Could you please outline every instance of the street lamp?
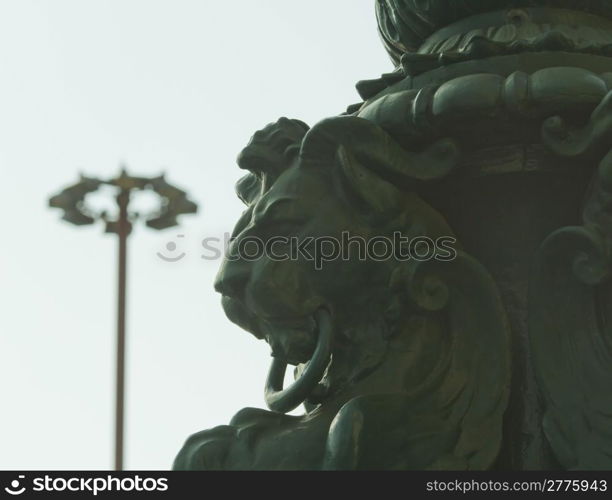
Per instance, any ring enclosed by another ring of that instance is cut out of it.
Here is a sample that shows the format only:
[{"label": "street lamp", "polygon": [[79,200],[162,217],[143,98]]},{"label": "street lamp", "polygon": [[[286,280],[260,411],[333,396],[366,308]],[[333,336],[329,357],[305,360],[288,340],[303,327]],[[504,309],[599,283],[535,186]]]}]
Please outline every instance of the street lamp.
[{"label": "street lamp", "polygon": [[[80,175],[79,181],[50,198],[48,206],[64,210],[63,220],[78,226],[90,225],[101,219],[105,224],[105,232],[118,235],[118,287],[117,320],[116,383],[115,432],[115,470],[123,470],[124,426],[125,375],[125,354],[126,332],[125,326],[126,308],[127,244],[132,228],[132,222],[138,219],[144,219],[147,226],[156,230],[162,230],[178,225],[177,217],[184,214],[195,214],[198,208],[195,202],[188,199],[186,192],[168,183],[163,176],[152,178],[130,176],[123,168],[119,176],[109,180],[101,180]],[[111,186],[117,189],[116,201],[118,206],[118,216],[112,219],[106,212],[96,212],[87,206],[85,198],[89,194],[98,190],[103,186]],[[132,213],[128,210],[132,192],[146,190],[154,192],[160,199],[160,209],[150,214]]]}]

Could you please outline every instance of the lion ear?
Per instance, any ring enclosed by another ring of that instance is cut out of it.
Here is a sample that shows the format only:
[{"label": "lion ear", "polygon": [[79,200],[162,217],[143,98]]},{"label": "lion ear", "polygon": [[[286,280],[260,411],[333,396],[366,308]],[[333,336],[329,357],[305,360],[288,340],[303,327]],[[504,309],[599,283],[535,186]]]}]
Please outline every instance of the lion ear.
[{"label": "lion ear", "polygon": [[400,207],[401,193],[396,187],[381,178],[361,164],[348,149],[343,146],[339,146],[337,153],[337,158],[344,187],[348,192],[348,196],[355,196],[366,205],[369,210],[378,213],[392,213],[398,211]]}]

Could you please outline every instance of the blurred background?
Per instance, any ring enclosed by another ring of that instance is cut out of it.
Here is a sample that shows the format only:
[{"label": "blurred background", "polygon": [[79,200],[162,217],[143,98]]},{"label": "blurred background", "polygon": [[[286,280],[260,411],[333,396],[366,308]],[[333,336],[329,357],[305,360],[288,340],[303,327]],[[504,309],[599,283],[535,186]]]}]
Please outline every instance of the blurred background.
[{"label": "blurred background", "polygon": [[[283,115],[312,123],[344,111],[347,105],[360,101],[353,86],[358,80],[374,78],[393,69],[378,39],[373,0],[1,0],[0,5],[0,204],[2,212],[0,259],[0,469],[111,469],[113,450],[116,283],[116,236],[103,234],[102,224],[78,228],[60,220],[61,212],[47,208],[48,197],[78,179],[78,173],[105,178],[116,176],[123,162],[134,175],[155,176],[165,171],[170,182],[184,189],[201,206],[197,216],[183,216],[181,226],[157,233],[137,224],[129,247],[126,442],[126,469],[168,469],[188,434],[225,423],[244,406],[264,407],[263,386],[270,359],[267,346],[227,321],[211,284],[221,261],[203,260],[202,239],[230,232],[243,208],[234,194],[234,183],[242,176],[234,158],[256,130]],[[157,254],[186,256],[175,263],[163,261]]]}]

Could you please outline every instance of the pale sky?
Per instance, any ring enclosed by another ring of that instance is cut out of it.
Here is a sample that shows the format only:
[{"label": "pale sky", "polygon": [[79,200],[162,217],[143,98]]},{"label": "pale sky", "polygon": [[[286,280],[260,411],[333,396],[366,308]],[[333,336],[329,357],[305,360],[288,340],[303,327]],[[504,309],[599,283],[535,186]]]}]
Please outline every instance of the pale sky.
[{"label": "pale sky", "polygon": [[[77,179],[79,171],[92,176],[112,177],[124,162],[133,174],[153,176],[166,171],[168,180],[186,189],[201,208],[199,215],[183,217],[181,226],[161,233],[138,226],[130,242],[129,275],[126,469],[168,469],[186,437],[194,432],[225,423],[244,406],[264,407],[263,386],[270,358],[268,346],[233,325],[225,317],[211,283],[221,262],[202,260],[201,239],[230,231],[243,208],[232,188],[241,174],[234,159],[254,131],[283,115],[310,123],[343,112],[347,105],[360,101],[353,84],[393,69],[377,35],[373,0],[0,0],[0,198],[2,217],[0,256],[0,469],[110,469],[113,455],[116,237],[103,234],[102,225],[77,228],[59,220],[62,213],[47,208],[47,197]],[[188,255],[178,263],[166,263],[156,256],[172,240]]]}]

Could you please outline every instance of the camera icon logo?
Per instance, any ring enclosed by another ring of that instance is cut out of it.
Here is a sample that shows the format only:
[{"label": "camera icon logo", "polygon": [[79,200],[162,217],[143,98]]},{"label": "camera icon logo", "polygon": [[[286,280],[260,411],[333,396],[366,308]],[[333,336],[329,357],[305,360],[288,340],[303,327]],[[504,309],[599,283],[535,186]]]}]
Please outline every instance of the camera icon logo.
[{"label": "camera icon logo", "polygon": [[20,495],[25,492],[26,488],[24,487],[20,487],[20,480],[25,479],[25,475],[20,475],[19,474],[18,479],[16,479],[12,481],[11,480],[10,487],[5,487],[5,491],[11,495],[15,496]]},{"label": "camera icon logo", "polygon": [[[183,259],[186,255],[185,251],[175,256],[172,255],[168,256],[161,252],[158,252],[157,255],[159,258],[167,262],[177,262]],[[169,241],[165,246],[169,253],[174,253],[177,249],[177,244],[173,241]],[[184,234],[179,234],[176,238],[184,238]]]}]

